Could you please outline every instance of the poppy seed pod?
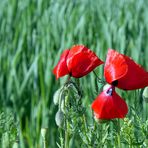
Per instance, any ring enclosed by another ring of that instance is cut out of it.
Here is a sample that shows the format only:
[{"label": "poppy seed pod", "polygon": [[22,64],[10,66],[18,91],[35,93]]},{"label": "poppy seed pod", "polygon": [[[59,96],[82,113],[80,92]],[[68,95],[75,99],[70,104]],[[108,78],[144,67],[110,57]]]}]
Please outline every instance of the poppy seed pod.
[{"label": "poppy seed pod", "polygon": [[57,112],[55,117],[55,121],[57,125],[57,126],[62,127],[64,123],[64,114],[61,110],[57,110],[59,111]]}]

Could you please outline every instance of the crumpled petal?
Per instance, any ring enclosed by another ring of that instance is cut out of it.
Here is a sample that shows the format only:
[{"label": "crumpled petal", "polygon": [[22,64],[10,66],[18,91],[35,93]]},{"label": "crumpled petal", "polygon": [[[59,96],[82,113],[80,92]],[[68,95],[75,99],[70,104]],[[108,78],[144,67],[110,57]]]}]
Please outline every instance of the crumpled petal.
[{"label": "crumpled petal", "polygon": [[107,82],[111,84],[114,84],[115,81],[117,81],[117,87],[123,89],[128,90],[132,90],[146,87],[147,85],[148,87],[148,72],[145,71],[141,66],[136,63],[130,58],[129,57],[119,53],[116,51],[112,49],[109,49],[108,52],[106,61],[104,69],[104,75]]},{"label": "crumpled petal", "polygon": [[124,118],[128,112],[128,108],[126,103],[115,91],[112,87],[108,89],[100,93],[101,94],[97,96],[97,97],[92,104],[92,108],[94,112],[94,115],[97,117],[95,118],[102,119],[106,119],[108,120],[118,118]]},{"label": "crumpled petal", "polygon": [[83,45],[76,45],[71,48],[67,58],[67,65],[68,69],[73,77],[78,78],[82,77],[86,75],[93,70],[98,66],[104,63],[104,62],[99,59],[94,52],[89,49]]},{"label": "crumpled petal", "polygon": [[69,74],[69,70],[68,70],[66,61],[67,59],[68,54],[70,50],[67,50],[63,51],[63,53],[61,55],[60,59],[58,63],[53,70],[53,72],[57,79],[60,77],[64,76],[68,74]]}]

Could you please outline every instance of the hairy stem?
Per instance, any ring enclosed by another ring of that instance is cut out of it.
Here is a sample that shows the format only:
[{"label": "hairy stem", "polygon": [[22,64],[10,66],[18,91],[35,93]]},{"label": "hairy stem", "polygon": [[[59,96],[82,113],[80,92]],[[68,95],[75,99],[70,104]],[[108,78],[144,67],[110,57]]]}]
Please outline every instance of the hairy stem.
[{"label": "hairy stem", "polygon": [[[68,123],[66,123],[66,130],[65,130],[65,148],[69,148],[69,132],[68,132],[69,127],[68,127]],[[67,121],[66,121],[67,122]]]},{"label": "hairy stem", "polygon": [[98,80],[100,82],[98,83],[105,84],[105,80],[104,82],[101,78],[100,79],[94,70],[93,72]]},{"label": "hairy stem", "polygon": [[121,144],[120,133],[120,120],[118,118],[117,123],[117,136],[118,148],[122,148]]}]

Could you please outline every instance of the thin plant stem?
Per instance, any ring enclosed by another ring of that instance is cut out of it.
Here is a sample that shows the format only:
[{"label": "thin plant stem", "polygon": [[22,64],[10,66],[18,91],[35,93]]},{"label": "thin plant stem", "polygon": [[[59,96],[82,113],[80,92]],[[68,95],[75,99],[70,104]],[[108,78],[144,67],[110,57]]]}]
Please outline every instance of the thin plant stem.
[{"label": "thin plant stem", "polygon": [[[83,114],[83,118],[82,116],[85,128],[85,135],[88,142],[89,144],[90,142],[90,141],[87,134],[88,130],[88,126],[86,121],[85,114]],[[88,148],[92,148],[89,146],[88,144]]]},{"label": "thin plant stem", "polygon": [[47,143],[46,138],[43,142],[43,148],[47,148]]},{"label": "thin plant stem", "polygon": [[122,148],[121,144],[120,131],[120,120],[118,118],[117,123],[117,136],[118,148]]},{"label": "thin plant stem", "polygon": [[100,79],[94,70],[93,72],[98,80],[100,82],[98,83],[105,84],[105,80],[104,82],[101,78]]},{"label": "thin plant stem", "polygon": [[83,114],[83,118],[82,116],[85,127],[85,131],[87,132],[88,131],[87,122],[86,121],[85,114]]},{"label": "thin plant stem", "polygon": [[130,137],[130,139],[129,142],[130,140],[129,148],[132,148],[132,141]]},{"label": "thin plant stem", "polygon": [[[65,146],[63,147],[68,148],[69,148],[69,125],[68,120],[65,116]],[[64,108],[65,106],[65,100],[64,102]],[[69,93],[68,91],[68,95],[69,97]]]},{"label": "thin plant stem", "polygon": [[69,134],[68,130],[69,126],[68,128],[68,123],[66,123],[65,138],[65,148],[69,148]]},{"label": "thin plant stem", "polygon": [[64,148],[64,147],[63,140],[64,142],[63,137],[62,130],[63,129],[59,128],[60,138],[60,147],[63,148]]}]

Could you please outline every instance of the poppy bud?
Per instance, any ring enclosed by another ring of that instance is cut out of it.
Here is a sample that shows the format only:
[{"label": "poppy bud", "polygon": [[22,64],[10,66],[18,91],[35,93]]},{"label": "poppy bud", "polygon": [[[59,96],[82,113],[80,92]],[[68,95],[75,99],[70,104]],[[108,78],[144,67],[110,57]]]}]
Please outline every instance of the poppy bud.
[{"label": "poppy bud", "polygon": [[19,142],[17,141],[15,141],[12,148],[19,148]]},{"label": "poppy bud", "polygon": [[55,105],[58,105],[59,104],[59,100],[61,91],[62,88],[60,88],[57,90],[56,91],[53,96],[53,101]]},{"label": "poppy bud", "polygon": [[47,132],[48,128],[41,128],[41,134],[44,140],[45,139],[46,139]]},{"label": "poppy bud", "polygon": [[148,87],[145,87],[144,91],[143,92],[143,99],[146,100],[144,101],[148,103]]},{"label": "poppy bud", "polygon": [[61,101],[61,105],[60,105],[62,112],[65,112],[65,99],[62,99]]},{"label": "poppy bud", "polygon": [[59,111],[57,112],[55,117],[55,121],[57,125],[57,126],[62,127],[64,122],[64,114],[61,110],[57,110]]}]

